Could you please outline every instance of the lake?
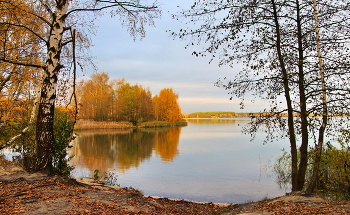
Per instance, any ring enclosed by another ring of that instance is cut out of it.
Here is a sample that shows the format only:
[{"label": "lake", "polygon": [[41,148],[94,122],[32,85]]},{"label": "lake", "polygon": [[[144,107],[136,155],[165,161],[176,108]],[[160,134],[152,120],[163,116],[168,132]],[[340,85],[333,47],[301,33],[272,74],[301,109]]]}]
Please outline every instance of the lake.
[{"label": "lake", "polygon": [[182,199],[200,202],[231,203],[242,203],[260,200],[266,197],[271,198],[283,195],[290,190],[280,190],[270,168],[277,158],[283,154],[282,149],[289,151],[288,141],[280,141],[263,145],[264,133],[258,133],[254,141],[250,141],[250,136],[241,134],[242,127],[251,119],[187,119],[189,126],[178,128],[168,128],[131,130],[107,130],[79,131],[78,136],[73,142],[73,148],[69,151],[76,156],[70,162],[76,167],[71,176],[76,177],[93,177],[95,168],[102,172],[113,172],[117,177],[117,183],[124,187],[132,187],[140,190],[147,196],[167,197],[174,199]]}]

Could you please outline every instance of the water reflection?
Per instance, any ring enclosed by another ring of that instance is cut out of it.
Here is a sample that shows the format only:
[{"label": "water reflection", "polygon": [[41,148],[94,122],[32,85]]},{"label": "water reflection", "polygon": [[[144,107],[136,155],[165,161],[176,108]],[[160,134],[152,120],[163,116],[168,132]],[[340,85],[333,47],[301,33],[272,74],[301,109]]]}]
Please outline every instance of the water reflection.
[{"label": "water reflection", "polygon": [[76,167],[76,169],[87,169],[91,174],[95,169],[99,169],[102,172],[106,172],[111,169],[115,169],[122,173],[133,167],[137,167],[143,162],[151,158],[153,151],[164,162],[172,162],[178,154],[179,137],[181,132],[181,128],[171,128],[169,129],[150,129],[128,130],[117,131],[97,130],[79,131],[78,136],[73,142],[73,147],[70,152],[75,155],[74,156],[70,163]]},{"label": "water reflection", "polygon": [[257,134],[255,141],[250,141],[250,137],[241,134],[242,127],[248,123],[251,119],[187,119],[189,125],[181,128],[161,129],[149,129],[135,131],[131,130],[114,132],[98,131],[79,132],[79,136],[75,141],[72,151],[76,155],[71,162],[76,167],[73,177],[82,177],[93,176],[93,170],[98,169],[102,172],[113,171],[118,177],[118,184],[127,187],[131,186],[143,191],[145,195],[156,196],[204,202],[239,203],[259,200],[267,196],[272,197],[282,195],[285,191],[280,191],[274,179],[266,175],[262,167],[268,165],[283,153],[279,150],[289,145],[283,142],[275,142],[264,145],[262,141],[266,134],[262,132]]}]

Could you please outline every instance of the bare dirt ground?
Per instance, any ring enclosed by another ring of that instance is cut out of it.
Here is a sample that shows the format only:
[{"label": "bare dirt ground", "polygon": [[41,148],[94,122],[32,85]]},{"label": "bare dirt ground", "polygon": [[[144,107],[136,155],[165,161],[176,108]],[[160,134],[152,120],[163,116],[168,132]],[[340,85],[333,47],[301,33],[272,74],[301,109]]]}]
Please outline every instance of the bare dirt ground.
[{"label": "bare dirt ground", "polygon": [[105,186],[97,181],[90,179],[65,179],[57,177],[47,177],[39,173],[34,174],[30,174],[24,171],[22,167],[15,163],[0,159],[0,214],[27,214],[31,215],[52,214],[161,214],[220,214],[229,215],[240,214],[253,215],[260,214],[264,215],[275,214],[350,214],[350,206],[348,201],[337,201],[325,199],[317,196],[299,194],[280,197],[273,199],[260,202],[253,202],[242,204],[223,205],[210,203],[198,203],[181,200],[172,200],[165,198],[156,198],[144,196],[136,190],[124,188]]}]

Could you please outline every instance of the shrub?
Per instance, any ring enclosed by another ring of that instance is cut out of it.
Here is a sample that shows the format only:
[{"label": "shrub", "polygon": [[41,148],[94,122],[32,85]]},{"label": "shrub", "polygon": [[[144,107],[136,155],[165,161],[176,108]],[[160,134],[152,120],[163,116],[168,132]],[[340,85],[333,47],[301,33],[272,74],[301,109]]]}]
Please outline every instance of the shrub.
[{"label": "shrub", "polygon": [[54,174],[59,175],[65,176],[69,176],[74,167],[68,164],[71,159],[73,157],[68,155],[68,149],[72,147],[71,142],[75,137],[73,134],[74,125],[74,121],[69,119],[69,112],[57,109],[56,108],[55,113],[54,129],[55,139],[55,147],[53,157],[53,166]]}]

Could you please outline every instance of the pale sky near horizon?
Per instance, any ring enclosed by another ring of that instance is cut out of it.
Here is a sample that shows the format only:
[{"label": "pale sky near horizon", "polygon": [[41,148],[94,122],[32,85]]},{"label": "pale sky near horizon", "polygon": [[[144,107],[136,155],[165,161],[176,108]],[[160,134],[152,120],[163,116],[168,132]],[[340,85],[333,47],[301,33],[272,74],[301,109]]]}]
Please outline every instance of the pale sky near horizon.
[{"label": "pale sky near horizon", "polygon": [[[183,41],[178,38],[172,38],[167,30],[178,32],[181,28],[186,29],[186,23],[171,19],[171,15],[182,9],[188,9],[194,0],[182,0],[176,1],[158,0],[162,14],[161,19],[155,19],[156,28],[147,26],[145,38],[134,41],[127,31],[127,29],[122,27],[118,17],[111,18],[108,14],[100,18],[94,23],[98,26],[96,36],[91,37],[94,45],[91,49],[91,55],[96,58],[96,62],[99,72],[104,72],[108,73],[111,79],[117,79],[124,78],[132,84],[140,84],[145,88],[149,88],[153,95],[157,95],[162,88],[172,88],[175,92],[179,94],[179,102],[183,113],[213,111],[256,112],[263,109],[266,104],[260,101],[254,103],[246,102],[245,109],[241,109],[239,104],[240,100],[236,98],[229,99],[228,91],[214,86],[216,81],[225,77],[233,78],[240,68],[238,64],[236,69],[226,66],[218,67],[218,60],[209,64],[210,59],[203,57],[196,57],[191,54],[194,51],[199,51],[202,49],[194,48],[184,49],[189,40]],[[204,43],[200,48],[205,47]]]}]

